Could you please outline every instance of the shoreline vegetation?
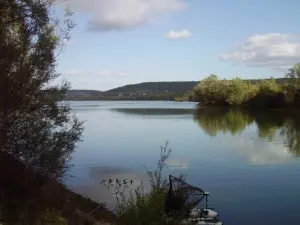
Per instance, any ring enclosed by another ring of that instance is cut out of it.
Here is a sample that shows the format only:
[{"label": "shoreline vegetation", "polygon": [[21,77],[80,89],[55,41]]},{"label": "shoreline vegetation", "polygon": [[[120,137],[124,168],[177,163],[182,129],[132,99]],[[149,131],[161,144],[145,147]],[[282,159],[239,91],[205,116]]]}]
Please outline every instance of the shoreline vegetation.
[{"label": "shoreline vegetation", "polygon": [[[144,181],[132,190],[131,187],[119,188],[120,191],[113,193],[117,201],[116,207],[114,211],[108,210],[104,203],[99,203],[95,202],[89,198],[74,192],[58,181],[50,179],[30,170],[27,170],[24,165],[16,160],[8,154],[4,153],[0,153],[0,184],[1,182],[0,192],[5,198],[3,202],[9,201],[10,205],[0,204],[0,223],[6,225],[16,224],[45,225],[113,225],[123,225],[158,224],[162,225],[173,224],[180,224],[178,218],[167,218],[164,213],[165,196],[168,189],[168,179],[164,176],[163,171],[166,166],[166,161],[169,157],[172,151],[167,144],[161,146],[160,157],[157,163],[157,168],[153,171],[145,169],[150,187],[150,191],[145,191]],[[179,177],[185,180],[186,176],[181,174]],[[5,173],[9,168],[10,174]],[[16,214],[19,218],[16,222]],[[125,188],[129,189],[124,192]],[[15,193],[18,189],[18,194]]]},{"label": "shoreline vegetation", "polygon": [[[71,21],[72,13],[67,7],[64,14],[59,19],[54,9],[56,1],[51,0],[47,1],[41,0],[30,1],[26,0],[2,0],[0,6],[2,14],[0,18],[0,42],[1,50],[0,59],[1,65],[0,88],[0,225],[69,225],[139,224],[163,224],[165,218],[161,210],[163,205],[164,196],[161,191],[165,184],[161,171],[165,164],[166,155],[161,155],[158,172],[147,172],[154,189],[149,193],[145,193],[142,189],[132,190],[136,197],[122,202],[122,206],[116,214],[108,210],[104,204],[99,204],[67,188],[63,181],[66,177],[74,151],[81,140],[84,127],[68,104],[60,104],[67,96],[70,85],[67,81],[63,81],[59,84],[52,83],[60,76],[56,71],[59,56],[66,46],[70,38],[70,33],[75,24]],[[183,93],[190,90],[196,85],[192,82],[188,82],[184,88],[175,82],[172,90],[164,91],[168,97],[170,92]],[[159,93],[167,83],[162,83],[154,88]],[[170,154],[166,147],[162,149],[162,154]],[[147,96],[147,92],[142,91],[141,96]]]},{"label": "shoreline vegetation", "polygon": [[[195,101],[194,96],[193,89],[202,81],[181,81],[179,82],[148,82],[136,84],[128,85],[106,91],[84,90],[78,90],[74,89],[67,91],[64,100],[77,101],[95,101],[99,100],[104,101],[180,101],[178,102],[187,101]],[[275,83],[282,84],[288,82],[288,78],[277,78]],[[256,83],[263,80],[242,80],[251,83]]]},{"label": "shoreline vegetation", "polygon": [[[293,68],[290,69],[284,78],[277,78],[250,80],[244,80],[240,78],[236,78],[231,80],[219,79],[216,75],[212,75],[198,82],[193,81],[189,82],[150,82],[124,86],[104,92],[84,90],[70,90],[67,94],[64,100],[71,101],[89,101],[93,100],[112,101],[156,101],[199,102],[202,106],[231,107],[237,107],[259,109],[291,109],[300,108],[300,64],[296,64]],[[140,89],[142,86],[143,90]]]},{"label": "shoreline vegetation", "polygon": [[[69,87],[69,83],[64,81],[56,85],[52,82],[60,76],[56,71],[58,56],[63,50],[70,38],[70,32],[74,26],[71,19],[72,13],[67,8],[62,18],[57,18],[54,9],[56,1],[50,0],[1,0],[0,7],[0,44],[1,48],[0,55],[1,68],[0,85],[0,225],[81,225],[98,224],[94,221],[113,219],[114,215],[106,209],[105,205],[97,203],[67,188],[63,183],[70,165],[70,161],[78,143],[82,139],[83,123],[77,119],[68,105],[59,104],[63,99]],[[91,217],[90,212],[97,207],[100,207]]]},{"label": "shoreline vegetation", "polygon": [[242,108],[259,109],[288,109],[300,108],[300,64],[296,64],[294,67],[290,69],[286,76],[287,78],[285,82],[279,83],[273,78],[257,81],[259,82],[252,83],[248,81],[244,81],[240,78],[236,78],[232,80],[220,79],[215,75],[211,75],[200,82],[193,90],[194,100],[201,103],[202,106],[241,107]]},{"label": "shoreline vegetation", "polygon": [[[131,91],[132,86],[128,85],[114,90],[110,90],[111,95],[96,91],[90,91],[86,93],[70,96],[69,83],[64,81],[60,84],[54,86],[53,81],[60,77],[56,70],[58,57],[70,39],[70,33],[75,24],[71,21],[72,13],[68,8],[62,18],[57,18],[54,10],[56,1],[3,0],[0,5],[0,11],[4,14],[0,18],[1,31],[0,40],[1,52],[0,57],[2,72],[0,79],[0,224],[7,225],[90,225],[95,224],[102,225],[106,222],[113,224],[131,225],[150,224],[171,224],[166,219],[163,212],[164,199],[167,183],[162,174],[165,162],[171,152],[166,145],[162,147],[157,171],[152,172],[146,171],[152,188],[150,193],[145,193],[142,186],[132,191],[133,196],[119,204],[117,213],[112,213],[105,206],[74,192],[62,184],[70,165],[70,161],[77,145],[81,140],[84,127],[82,122],[77,119],[69,105],[58,104],[64,100],[99,100],[98,97],[105,97],[112,101],[118,98],[133,98],[137,100],[153,100],[200,101],[203,105],[224,106],[250,106],[295,107],[300,105],[300,65],[290,70],[287,83],[279,84],[273,79],[258,82],[244,81],[238,78],[230,81],[226,80],[220,80],[214,75],[199,82],[179,82],[163,82],[138,84],[138,91]],[[152,93],[146,90],[147,85],[152,87]]]}]

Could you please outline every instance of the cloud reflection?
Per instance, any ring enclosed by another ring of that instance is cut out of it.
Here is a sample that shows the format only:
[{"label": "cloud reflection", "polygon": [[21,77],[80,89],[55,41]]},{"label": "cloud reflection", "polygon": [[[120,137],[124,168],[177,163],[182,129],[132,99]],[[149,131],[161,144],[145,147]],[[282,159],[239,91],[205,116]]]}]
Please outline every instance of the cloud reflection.
[{"label": "cloud reflection", "polygon": [[166,165],[172,170],[173,169],[188,169],[189,163],[188,164],[188,159],[184,158],[171,158],[166,161]]},{"label": "cloud reflection", "polygon": [[252,139],[244,137],[238,138],[232,138],[232,140],[226,140],[227,145],[240,155],[246,158],[251,164],[258,165],[274,165],[287,163],[288,161],[292,160],[293,156],[288,147],[282,142],[264,142],[258,139]]}]

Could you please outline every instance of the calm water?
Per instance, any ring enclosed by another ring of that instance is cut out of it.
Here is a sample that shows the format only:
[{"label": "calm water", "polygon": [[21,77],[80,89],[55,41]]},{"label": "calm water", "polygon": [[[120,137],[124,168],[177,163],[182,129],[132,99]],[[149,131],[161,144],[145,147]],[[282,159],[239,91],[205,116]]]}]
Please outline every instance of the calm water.
[{"label": "calm water", "polygon": [[200,187],[211,193],[209,200],[209,206],[215,208],[224,223],[232,225],[265,225],[300,224],[300,217],[298,213],[300,206],[300,162],[298,156],[300,156],[300,116],[295,113],[286,113],[282,111],[264,112],[247,112],[209,109],[195,110],[195,103],[153,102],[71,102],[72,109],[80,119],[85,121],[85,128],[83,142],[79,144],[73,160],[74,167],[70,173],[75,176],[68,181],[69,186],[79,192],[99,201],[106,201],[109,206],[113,205],[114,197],[100,183],[101,179],[126,177],[136,180],[146,180],[143,167],[154,168],[160,152],[160,146],[169,140],[169,146],[172,150],[172,155],[168,162],[169,167],[166,172],[175,175],[182,173],[187,174],[187,182]]}]

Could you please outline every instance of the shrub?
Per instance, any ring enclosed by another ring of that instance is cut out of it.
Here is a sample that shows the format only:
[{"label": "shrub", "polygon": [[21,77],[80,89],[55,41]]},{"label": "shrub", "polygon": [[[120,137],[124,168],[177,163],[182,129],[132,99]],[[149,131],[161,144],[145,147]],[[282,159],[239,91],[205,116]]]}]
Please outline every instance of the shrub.
[{"label": "shrub", "polygon": [[[117,223],[121,225],[157,225],[176,224],[176,221],[167,218],[164,213],[164,209],[165,197],[168,190],[168,180],[163,176],[163,171],[166,166],[166,161],[171,154],[171,150],[168,146],[168,142],[163,146],[161,146],[160,158],[157,164],[157,169],[154,171],[145,170],[149,179],[149,183],[151,188],[149,192],[145,191],[143,183],[138,186],[135,190],[129,190],[129,196],[121,195],[121,199],[117,199],[118,203],[117,208]],[[184,178],[182,174],[180,178]],[[119,198],[117,194],[117,198]]]},{"label": "shrub", "polygon": [[40,224],[45,225],[67,225],[68,223],[68,221],[64,218],[63,218],[61,213],[60,211],[52,210],[47,209],[45,213],[41,216],[41,219]]},{"label": "shrub", "polygon": [[236,78],[232,80],[220,80],[216,75],[212,75],[202,80],[193,90],[194,100],[199,101],[202,105],[217,106],[239,106],[255,108],[266,108],[268,109],[273,108],[300,107],[300,64],[297,64],[294,68],[290,69],[289,72],[286,76],[287,78],[283,84],[278,84],[274,78],[267,79],[259,81],[245,81],[239,78]]}]

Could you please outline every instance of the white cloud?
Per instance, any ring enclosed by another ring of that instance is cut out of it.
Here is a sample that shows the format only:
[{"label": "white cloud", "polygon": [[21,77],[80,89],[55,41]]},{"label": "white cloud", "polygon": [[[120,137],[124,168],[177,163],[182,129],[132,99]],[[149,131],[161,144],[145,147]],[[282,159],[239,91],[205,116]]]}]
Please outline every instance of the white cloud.
[{"label": "white cloud", "polygon": [[187,38],[191,36],[192,35],[190,31],[186,30],[178,31],[174,31],[172,30],[168,32],[165,36],[166,38],[171,39],[178,39]]},{"label": "white cloud", "polygon": [[293,34],[275,33],[268,33],[266,34],[254,35],[250,37],[245,41],[237,45],[233,50],[228,52],[221,55],[220,58],[225,61],[229,61],[243,64],[247,66],[260,67],[266,67],[280,69],[285,70],[283,69],[289,68],[296,63],[300,62],[300,35]]},{"label": "white cloud", "polygon": [[92,31],[98,31],[121,30],[134,27],[155,20],[155,17],[161,14],[171,12],[175,12],[183,9],[187,7],[186,0],[69,0],[68,4],[73,11],[78,12],[87,13],[91,18],[88,24],[88,29]]}]

